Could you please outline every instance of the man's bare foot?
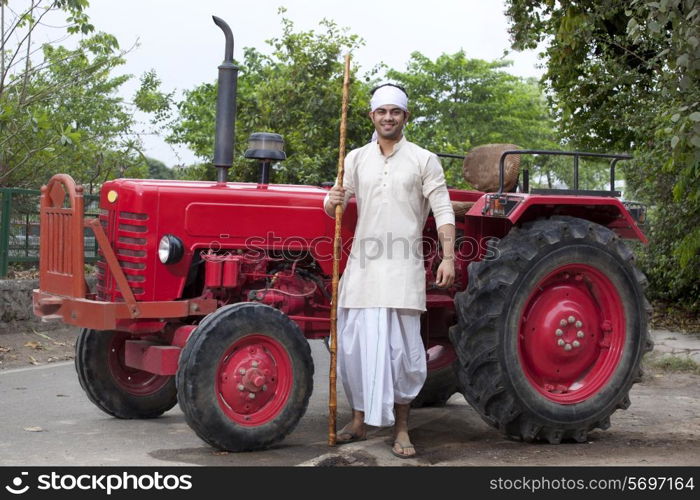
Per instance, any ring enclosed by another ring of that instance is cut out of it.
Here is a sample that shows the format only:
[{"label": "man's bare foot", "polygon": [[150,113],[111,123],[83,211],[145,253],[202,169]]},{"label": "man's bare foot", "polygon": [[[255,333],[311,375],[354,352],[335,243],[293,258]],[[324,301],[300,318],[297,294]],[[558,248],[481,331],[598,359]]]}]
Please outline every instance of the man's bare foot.
[{"label": "man's bare foot", "polygon": [[364,421],[364,413],[353,409],[353,419],[347,424],[337,433],[336,440],[336,444],[344,444],[358,441],[366,440],[367,430]]},{"label": "man's bare foot", "polygon": [[352,423],[348,423],[345,427],[338,432],[336,442],[338,444],[344,444],[353,442],[358,441],[362,441],[366,439],[366,430],[357,430],[353,428]]},{"label": "man's bare foot", "polygon": [[394,441],[392,447],[392,453],[399,458],[410,458],[416,456],[416,451],[410,440],[408,432],[408,420],[410,409],[410,404],[400,404],[396,403],[394,407],[395,415],[396,419],[394,429]]},{"label": "man's bare foot", "polygon": [[394,438],[392,449],[392,453],[396,456],[402,458],[410,458],[416,456],[416,451],[414,446],[411,442],[408,433],[404,431],[400,431],[395,433]]}]

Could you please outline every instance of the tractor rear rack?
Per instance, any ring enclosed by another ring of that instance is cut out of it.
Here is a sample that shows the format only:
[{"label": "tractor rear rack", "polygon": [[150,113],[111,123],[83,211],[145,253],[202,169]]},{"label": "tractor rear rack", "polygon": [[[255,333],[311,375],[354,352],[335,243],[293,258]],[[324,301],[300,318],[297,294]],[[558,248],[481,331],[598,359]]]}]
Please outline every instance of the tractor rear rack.
[{"label": "tractor rear rack", "polygon": [[[573,157],[573,189],[529,189],[529,170],[524,170],[522,191],[526,193],[548,195],[566,194],[570,195],[587,196],[620,197],[621,193],[614,189],[615,179],[615,165],[621,160],[633,159],[632,155],[624,154],[615,154],[569,151],[527,149],[529,150],[510,150],[502,152],[499,162],[499,187],[498,194],[504,193],[505,163],[506,157],[510,155],[522,155],[527,154],[536,155],[568,156]],[[581,157],[610,159],[610,190],[579,190],[579,161]],[[437,156],[452,159],[465,159],[465,155],[446,153],[438,153]]]},{"label": "tractor rear rack", "polygon": [[[534,190],[530,191],[529,186],[529,170],[524,170],[523,179],[523,192],[541,194],[565,194],[599,196],[607,196],[620,197],[620,192],[614,190],[615,178],[615,166],[618,161],[623,160],[631,159],[632,155],[622,154],[612,154],[574,151],[540,150],[516,150],[504,151],[501,155],[499,163],[499,194],[504,193],[505,158],[509,155],[521,155],[525,154],[538,155],[567,156],[573,157],[573,189],[562,189]],[[610,191],[600,190],[579,190],[579,159],[582,157],[603,158],[610,159]]]}]

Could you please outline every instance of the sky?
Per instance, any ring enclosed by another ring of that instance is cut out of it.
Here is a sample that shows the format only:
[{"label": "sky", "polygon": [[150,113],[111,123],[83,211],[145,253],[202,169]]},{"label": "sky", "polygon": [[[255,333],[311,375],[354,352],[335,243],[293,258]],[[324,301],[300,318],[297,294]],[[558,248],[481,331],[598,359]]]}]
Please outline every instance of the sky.
[{"label": "sky", "polygon": [[[297,30],[316,29],[321,19],[328,18],[365,39],[365,45],[353,55],[353,63],[365,71],[382,62],[399,70],[404,70],[412,52],[419,51],[433,60],[443,53],[453,53],[463,48],[468,57],[489,60],[500,59],[509,48],[508,21],[503,13],[505,9],[503,0],[305,0],[186,0],[91,0],[87,11],[96,29],[115,35],[123,49],[129,49],[122,71],[136,76],[122,91],[129,101],[138,85],[138,77],[146,71],[155,70],[163,83],[163,90],[179,92],[216,79],[217,67],[224,57],[224,38],[220,29],[214,25],[211,16],[216,15],[228,23],[234,35],[234,59],[243,59],[243,47],[254,47],[263,52],[270,52],[265,40],[280,36],[282,31],[278,8],[284,6],[287,10],[285,16],[293,21]],[[169,166],[196,161],[194,155],[185,148],[167,145],[160,136],[146,135],[144,141],[147,155],[159,159]],[[516,75],[526,77],[541,75],[540,63],[534,51],[511,52],[507,57],[515,63],[508,71]]]}]

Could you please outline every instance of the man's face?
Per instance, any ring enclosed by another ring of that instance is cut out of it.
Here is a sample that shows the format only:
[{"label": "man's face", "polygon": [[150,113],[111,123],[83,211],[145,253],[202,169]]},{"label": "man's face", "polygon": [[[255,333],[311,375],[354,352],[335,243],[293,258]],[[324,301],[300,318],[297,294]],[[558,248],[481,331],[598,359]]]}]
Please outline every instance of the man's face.
[{"label": "man's face", "polygon": [[403,111],[402,109],[394,105],[385,105],[379,107],[370,113],[370,117],[374,125],[378,135],[382,138],[396,140],[400,138],[403,128],[407,121],[408,117],[408,112]]}]

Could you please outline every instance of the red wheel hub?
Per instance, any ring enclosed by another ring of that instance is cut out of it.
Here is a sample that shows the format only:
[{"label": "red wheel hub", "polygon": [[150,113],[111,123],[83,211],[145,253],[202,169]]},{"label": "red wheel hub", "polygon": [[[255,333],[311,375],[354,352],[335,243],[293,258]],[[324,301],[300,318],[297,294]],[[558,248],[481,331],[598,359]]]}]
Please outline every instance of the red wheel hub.
[{"label": "red wheel hub", "polygon": [[285,406],[292,386],[293,377],[291,360],[285,348],[276,340],[262,334],[251,334],[233,343],[222,357],[217,368],[216,390],[220,406],[230,419],[241,425],[254,426],[263,424],[275,418]]},{"label": "red wheel hub", "polygon": [[451,344],[447,341],[431,341],[426,351],[427,359],[427,370],[431,371],[440,369],[450,365],[456,360],[456,354]]},{"label": "red wheel hub", "polygon": [[522,367],[527,378],[533,387],[550,400],[562,404],[575,404],[586,400],[600,391],[612,376],[619,362],[625,341],[625,317],[621,298],[611,281],[596,268],[583,264],[571,264],[557,269],[541,280],[526,302],[519,330],[518,347]]},{"label": "red wheel hub", "polygon": [[[109,348],[108,359],[108,364],[110,372],[114,381],[126,392],[136,396],[147,396],[155,393],[165,386],[171,378],[171,376],[158,375],[126,366],[125,361],[125,341],[131,338],[129,334],[122,332],[114,332]],[[98,334],[107,334],[105,333],[95,333]]]}]

